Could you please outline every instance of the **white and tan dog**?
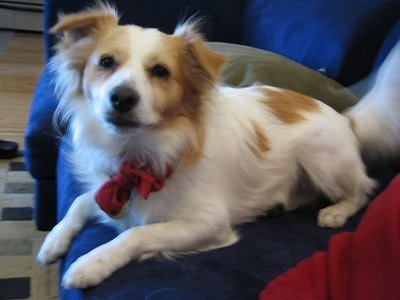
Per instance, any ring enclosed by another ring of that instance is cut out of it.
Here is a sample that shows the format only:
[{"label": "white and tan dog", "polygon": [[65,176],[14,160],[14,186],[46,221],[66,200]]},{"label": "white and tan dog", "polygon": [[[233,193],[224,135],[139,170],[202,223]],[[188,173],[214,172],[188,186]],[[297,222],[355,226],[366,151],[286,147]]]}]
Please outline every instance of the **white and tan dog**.
[{"label": "white and tan dog", "polygon": [[[253,220],[279,204],[289,211],[303,204],[319,192],[326,194],[335,204],[320,210],[317,223],[323,227],[339,227],[365,204],[375,182],[366,175],[360,155],[360,150],[387,157],[400,148],[400,47],[396,47],[381,69],[375,87],[363,100],[343,116],[323,103],[295,92],[267,86],[255,86],[240,89],[218,85],[219,72],[225,57],[208,49],[193,23],[189,22],[178,27],[172,35],[132,25],[119,27],[117,13],[110,7],[102,5],[80,13],[62,16],[51,32],[61,34],[56,54],[51,60],[61,101],[57,114],[69,120],[73,143],[72,159],[76,172],[88,191],[76,199],[65,217],[48,235],[38,255],[38,261],[44,264],[54,263],[66,253],[72,240],[88,221],[110,222],[122,232],[119,236],[78,259],[65,274],[62,282],[65,287],[84,288],[98,284],[130,261],[153,255],[202,251],[230,245],[239,240],[233,226]],[[144,194],[135,186],[125,207],[109,211],[96,202],[98,190],[126,164],[135,161],[135,172],[144,172],[158,182]],[[120,209],[127,214],[121,217]]]}]

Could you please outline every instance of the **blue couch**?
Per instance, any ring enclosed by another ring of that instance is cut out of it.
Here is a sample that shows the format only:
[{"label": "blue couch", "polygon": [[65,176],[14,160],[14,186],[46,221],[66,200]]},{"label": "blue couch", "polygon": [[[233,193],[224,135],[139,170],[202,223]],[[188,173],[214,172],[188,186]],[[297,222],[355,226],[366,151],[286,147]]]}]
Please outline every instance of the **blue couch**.
[{"label": "blue couch", "polygon": [[[148,27],[156,27],[165,32],[172,32],[177,22],[196,13],[207,18],[207,25],[204,33],[208,40],[249,46],[273,52],[290,59],[285,68],[297,70],[297,75],[315,73],[315,87],[320,86],[321,78],[332,79],[344,86],[350,86],[370,74],[378,67],[400,36],[400,2],[396,0],[237,0],[170,0],[126,1],[116,0],[115,3],[122,15],[121,23],[132,23]],[[98,287],[85,291],[60,289],[60,298],[68,299],[255,299],[260,290],[271,280],[317,250],[326,249],[328,239],[338,231],[354,230],[363,213],[356,214],[344,228],[336,230],[318,228],[315,223],[317,209],[327,202],[323,198],[318,202],[282,216],[261,218],[256,222],[240,227],[241,240],[233,246],[209,252],[177,258],[171,261],[155,259],[139,263],[133,262],[117,272]],[[41,230],[49,230],[63,217],[74,199],[81,193],[81,186],[73,177],[67,157],[69,137],[62,128],[55,129],[51,119],[57,103],[52,81],[53,75],[45,65],[35,91],[25,136],[25,158],[27,167],[35,181],[35,202],[34,215],[37,228]],[[70,250],[59,266],[61,275],[80,256],[97,246],[115,237],[116,233],[112,228],[99,224],[90,224],[75,239]],[[44,33],[46,61],[52,56],[55,39],[47,30],[56,23],[58,12],[76,12],[94,1],[62,0],[45,0]],[[399,165],[382,162],[373,164],[367,161],[369,173],[380,181],[381,190],[399,170]],[[297,81],[302,77],[292,78],[288,76],[274,83]]]}]

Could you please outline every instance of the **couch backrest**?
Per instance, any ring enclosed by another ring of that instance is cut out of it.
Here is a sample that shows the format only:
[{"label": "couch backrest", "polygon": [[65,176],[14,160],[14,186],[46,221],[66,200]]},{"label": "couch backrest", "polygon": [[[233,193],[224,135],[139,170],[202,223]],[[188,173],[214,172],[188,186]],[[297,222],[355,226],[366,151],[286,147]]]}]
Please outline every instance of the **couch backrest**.
[{"label": "couch backrest", "polygon": [[[205,18],[204,33],[207,39],[211,41],[219,41],[235,43],[241,43],[241,22],[244,9],[247,0],[143,0],[110,0],[107,2],[115,4],[121,16],[120,24],[135,24],[140,26],[157,28],[165,32],[170,33],[175,29],[176,25],[194,15]],[[52,27],[57,21],[59,12],[66,13],[77,12],[89,6],[93,6],[98,0],[81,1],[83,0],[45,0],[44,17],[44,32],[46,56],[47,60],[53,54],[52,47],[55,42],[55,37],[48,34],[48,29]]]},{"label": "couch backrest", "polygon": [[250,0],[246,9],[243,25],[243,43],[248,45],[278,53],[317,70],[324,70],[328,76],[346,85],[356,82],[368,74],[381,45],[389,31],[400,17],[400,0],[394,0]]},{"label": "couch backrest", "polygon": [[[365,77],[371,70],[384,40],[389,31],[400,18],[400,0],[233,0],[108,0],[116,5],[121,15],[121,24],[132,23],[147,27],[154,27],[166,32],[172,32],[177,23],[195,14],[206,17],[205,35],[208,40],[243,44],[278,53],[315,70],[323,71],[330,77],[345,85],[349,85]],[[56,23],[58,12],[68,13],[75,12],[94,4],[97,0],[84,1],[78,0],[45,0],[45,46],[47,59],[53,54],[52,49],[56,38],[48,34],[48,29]]]}]

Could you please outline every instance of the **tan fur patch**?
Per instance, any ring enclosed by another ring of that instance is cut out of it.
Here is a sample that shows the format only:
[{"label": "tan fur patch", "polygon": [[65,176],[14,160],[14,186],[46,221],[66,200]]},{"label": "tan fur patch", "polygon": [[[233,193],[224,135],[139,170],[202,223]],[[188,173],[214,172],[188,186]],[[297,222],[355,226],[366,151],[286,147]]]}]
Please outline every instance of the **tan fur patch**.
[{"label": "tan fur patch", "polygon": [[160,126],[179,132],[193,132],[193,136],[192,143],[188,144],[181,158],[182,162],[185,166],[190,166],[196,163],[203,153],[204,135],[204,123],[201,121],[204,114],[203,94],[208,92],[212,85],[209,81],[210,79],[204,77],[206,73],[202,68],[198,68],[198,65],[191,54],[185,41],[180,36],[160,35],[161,41],[158,49],[150,54],[145,61],[145,69],[149,69],[156,64],[164,65],[170,72],[170,76],[165,79],[159,79],[154,77],[149,74],[148,79],[152,87],[154,98],[153,109],[161,118]]},{"label": "tan fur patch", "polygon": [[266,97],[263,103],[268,106],[271,110],[282,122],[290,124],[297,123],[305,120],[304,113],[307,112],[316,112],[320,109],[317,101],[310,97],[293,91],[287,90],[277,90],[264,88],[260,87],[259,89],[264,93]]},{"label": "tan fur patch", "polygon": [[205,45],[203,41],[198,40],[189,46],[192,52],[192,53],[196,58],[199,63],[215,82],[218,80],[220,70],[225,61],[225,57],[218,53],[212,51],[208,49]]},{"label": "tan fur patch", "polygon": [[183,157],[182,162],[185,166],[193,166],[203,155],[203,149],[205,136],[204,129],[203,127],[202,127],[194,129],[196,130],[196,134],[197,144],[192,144],[191,146]]},{"label": "tan fur patch", "polygon": [[118,17],[115,12],[112,8],[106,5],[101,5],[97,8],[93,9],[89,9],[80,13],[68,15],[61,15],[58,23],[50,29],[51,34],[62,33],[67,33],[72,40],[76,40],[81,38],[97,30],[103,31],[107,28],[113,27],[117,26],[118,22]]},{"label": "tan fur patch", "polygon": [[255,137],[255,145],[249,145],[251,151],[252,151],[255,156],[260,157],[264,153],[270,150],[270,147],[268,139],[263,131],[261,127],[257,122],[253,121],[251,123],[254,131]]}]

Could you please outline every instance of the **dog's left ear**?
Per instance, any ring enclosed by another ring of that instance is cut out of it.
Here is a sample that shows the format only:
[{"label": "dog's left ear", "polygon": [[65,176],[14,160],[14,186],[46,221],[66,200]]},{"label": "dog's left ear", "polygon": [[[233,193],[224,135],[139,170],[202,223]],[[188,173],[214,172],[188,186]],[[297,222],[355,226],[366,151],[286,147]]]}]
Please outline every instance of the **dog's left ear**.
[{"label": "dog's left ear", "polygon": [[218,79],[221,68],[225,61],[225,57],[218,53],[211,51],[206,45],[202,36],[197,29],[199,23],[191,21],[189,21],[183,24],[177,26],[174,35],[182,37],[188,45],[191,52],[194,57],[205,71],[210,76],[212,80],[217,81]]}]

